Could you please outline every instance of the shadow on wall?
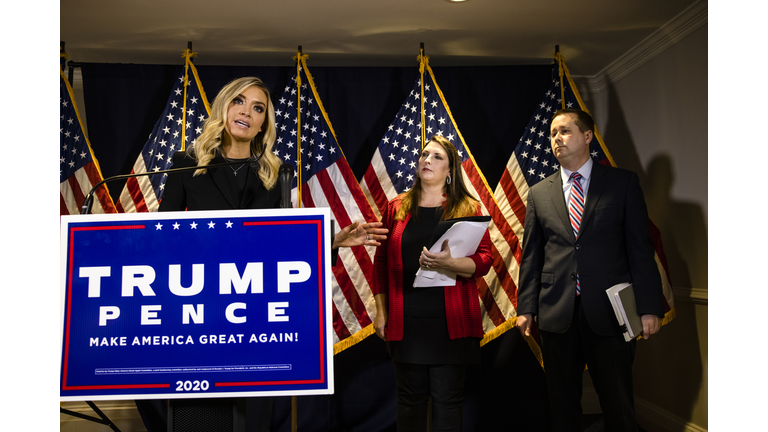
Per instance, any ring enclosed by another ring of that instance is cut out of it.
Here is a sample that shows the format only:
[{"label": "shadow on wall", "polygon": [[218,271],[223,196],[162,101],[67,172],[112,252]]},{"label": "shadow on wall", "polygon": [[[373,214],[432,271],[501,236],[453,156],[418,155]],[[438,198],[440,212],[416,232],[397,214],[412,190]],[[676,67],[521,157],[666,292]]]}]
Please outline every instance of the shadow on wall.
[{"label": "shadow on wall", "polygon": [[[659,153],[652,158],[645,171],[637,150],[642,143],[635,143],[629,129],[624,112],[612,87],[608,89],[609,120],[603,135],[605,143],[619,167],[631,170],[638,174],[648,208],[649,217],[660,230],[672,284],[678,292],[675,306],[677,317],[648,341],[640,341],[634,367],[636,398],[674,415],[684,422],[706,423],[706,405],[707,385],[704,380],[704,364],[707,360],[707,311],[690,302],[690,296],[680,294],[684,289],[707,288],[707,231],[704,213],[700,204],[675,200],[671,193],[674,183],[676,166],[689,170],[681,175],[699,176],[708,168],[686,166],[684,161],[674,161],[669,153]],[[704,418],[693,419],[703,411]],[[686,430],[681,422],[679,431]]]},{"label": "shadow on wall", "polygon": [[699,177],[706,182],[706,167],[696,167],[686,166],[684,161],[680,161],[676,164],[668,153],[661,153],[654,156],[648,164],[647,172],[643,167],[636,148],[643,143],[635,143],[628,128],[622,108],[614,91],[609,87],[608,97],[609,121],[603,134],[607,146],[618,166],[633,171],[638,174],[648,207],[649,217],[660,230],[672,280],[673,287],[696,288],[707,288],[708,254],[708,234],[701,204],[674,200],[671,193],[675,178],[675,167],[681,167],[688,171],[679,174]]}]

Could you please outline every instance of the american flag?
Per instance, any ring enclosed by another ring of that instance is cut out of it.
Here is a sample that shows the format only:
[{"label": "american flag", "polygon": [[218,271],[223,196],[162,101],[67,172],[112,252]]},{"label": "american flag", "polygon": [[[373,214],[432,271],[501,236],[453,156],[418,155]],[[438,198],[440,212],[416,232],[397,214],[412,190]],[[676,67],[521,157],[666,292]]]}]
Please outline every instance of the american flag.
[{"label": "american flag", "polygon": [[[60,215],[79,214],[85,197],[94,185],[103,179],[98,163],[94,156],[88,140],[85,136],[73,95],[73,91],[61,68],[65,66],[66,58],[63,54],[60,72]],[[92,209],[92,213],[112,213],[116,212],[113,202],[105,185],[96,190]]]},{"label": "american flag", "polygon": [[[338,144],[332,126],[319,98],[314,83],[306,65],[306,56],[298,56],[298,72],[286,87],[275,107],[277,136],[273,151],[282,160],[293,165],[295,172],[292,194],[292,201],[295,207],[330,207],[338,229],[356,221],[374,222],[378,220],[362,192],[352,171]],[[340,248],[337,265],[333,267],[332,290],[334,341],[334,352],[338,353],[373,333],[372,319],[375,315],[375,303],[371,289],[374,247]]]},{"label": "american flag", "polygon": [[[434,135],[443,136],[453,143],[461,158],[464,182],[470,192],[481,202],[483,214],[492,216],[492,220],[489,229],[493,246],[493,266],[485,277],[478,280],[479,302],[482,313],[485,336],[481,343],[486,343],[502,333],[514,324],[517,288],[515,283],[519,269],[520,252],[517,238],[503,216],[481,171],[474,160],[461,134],[439,87],[425,57],[420,56],[424,71],[384,135],[361,182],[362,189],[379,214],[386,208],[387,202],[399,194],[409,190],[415,180],[419,156],[424,142]],[[422,105],[425,137],[422,139]]]},{"label": "american flag", "polygon": [[[172,156],[176,151],[185,150],[187,146],[193,146],[196,139],[202,131],[203,123],[209,116],[210,108],[197,72],[191,60],[196,54],[187,49],[184,53],[185,66],[168,99],[166,107],[153,129],[130,173],[135,174],[169,169],[172,164]],[[117,204],[118,211],[127,213],[134,212],[157,212],[167,178],[167,174],[128,178]]]},{"label": "american flag", "polygon": [[[557,159],[552,152],[549,138],[552,115],[559,109],[570,108],[588,111],[582,100],[565,64],[561,53],[557,53],[556,61],[553,65],[550,86],[533,113],[523,134],[517,143],[497,186],[494,195],[509,225],[513,228],[516,237],[522,240],[529,188],[560,169]],[[656,248],[656,261],[662,277],[666,316],[662,323],[669,322],[674,316],[673,297],[665,258],[658,230],[651,223],[651,232]],[[594,138],[590,145],[590,152],[594,162],[610,166],[616,166],[597,130]],[[563,73],[562,82],[559,73],[561,64]]]}]

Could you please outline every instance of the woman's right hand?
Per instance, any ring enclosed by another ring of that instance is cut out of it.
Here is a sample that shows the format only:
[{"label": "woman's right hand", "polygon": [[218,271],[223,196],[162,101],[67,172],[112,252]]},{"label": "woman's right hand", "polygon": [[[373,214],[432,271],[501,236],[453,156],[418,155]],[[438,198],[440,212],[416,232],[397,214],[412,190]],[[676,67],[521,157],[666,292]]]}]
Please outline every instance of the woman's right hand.
[{"label": "woman's right hand", "polygon": [[383,311],[377,311],[376,317],[375,317],[373,322],[375,331],[378,337],[386,341],[386,334],[387,316],[386,311],[382,312]]},{"label": "woman's right hand", "polygon": [[376,315],[373,321],[374,328],[377,336],[386,341],[386,329],[388,317],[387,316],[387,294],[381,293],[374,296],[376,303]]}]

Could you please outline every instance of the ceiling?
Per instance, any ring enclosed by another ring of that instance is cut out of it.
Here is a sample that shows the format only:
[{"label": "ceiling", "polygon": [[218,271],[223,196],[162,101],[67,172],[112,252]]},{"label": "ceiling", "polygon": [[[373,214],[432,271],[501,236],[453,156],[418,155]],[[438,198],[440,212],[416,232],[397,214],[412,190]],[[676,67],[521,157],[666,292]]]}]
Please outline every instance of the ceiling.
[{"label": "ceiling", "polygon": [[202,65],[285,66],[294,64],[292,58],[300,45],[312,66],[414,66],[422,42],[433,66],[542,64],[550,62],[556,45],[560,47],[572,74],[594,76],[697,0],[469,0],[463,3],[452,3],[446,0],[278,0],[274,1],[244,0],[140,0],[118,1],[90,0],[60,0],[60,40],[64,42],[69,60],[79,62],[172,64],[181,62],[181,54],[192,41],[192,49],[199,53],[195,63]]}]

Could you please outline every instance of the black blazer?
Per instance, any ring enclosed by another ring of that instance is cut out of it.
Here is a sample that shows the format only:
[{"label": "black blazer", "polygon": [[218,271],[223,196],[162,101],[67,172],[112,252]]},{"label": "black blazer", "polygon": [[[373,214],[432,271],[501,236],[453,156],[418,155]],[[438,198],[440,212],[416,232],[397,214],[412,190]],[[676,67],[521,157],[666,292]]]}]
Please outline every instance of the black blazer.
[{"label": "black blazer", "polygon": [[558,333],[565,332],[570,326],[575,300],[575,274],[579,274],[582,307],[593,332],[606,336],[620,333],[616,319],[605,290],[618,283],[633,282],[639,314],[665,315],[660,274],[655,261],[646,206],[637,175],[633,172],[594,163],[578,236],[574,238],[562,189],[560,170],[529,189],[520,273],[517,314],[535,314],[540,330]]},{"label": "black blazer", "polygon": [[[265,189],[254,167],[243,167],[243,170],[249,169],[246,186],[241,201],[237,203],[233,192],[231,166],[208,169],[205,174],[194,176],[194,170],[177,173],[169,174],[159,207],[160,211],[252,209],[279,208],[281,196],[279,182],[270,190]],[[174,154],[172,168],[196,166],[196,161],[184,152],[178,152]],[[226,162],[220,155],[212,160],[211,165]],[[241,176],[245,171],[239,171]]]}]

